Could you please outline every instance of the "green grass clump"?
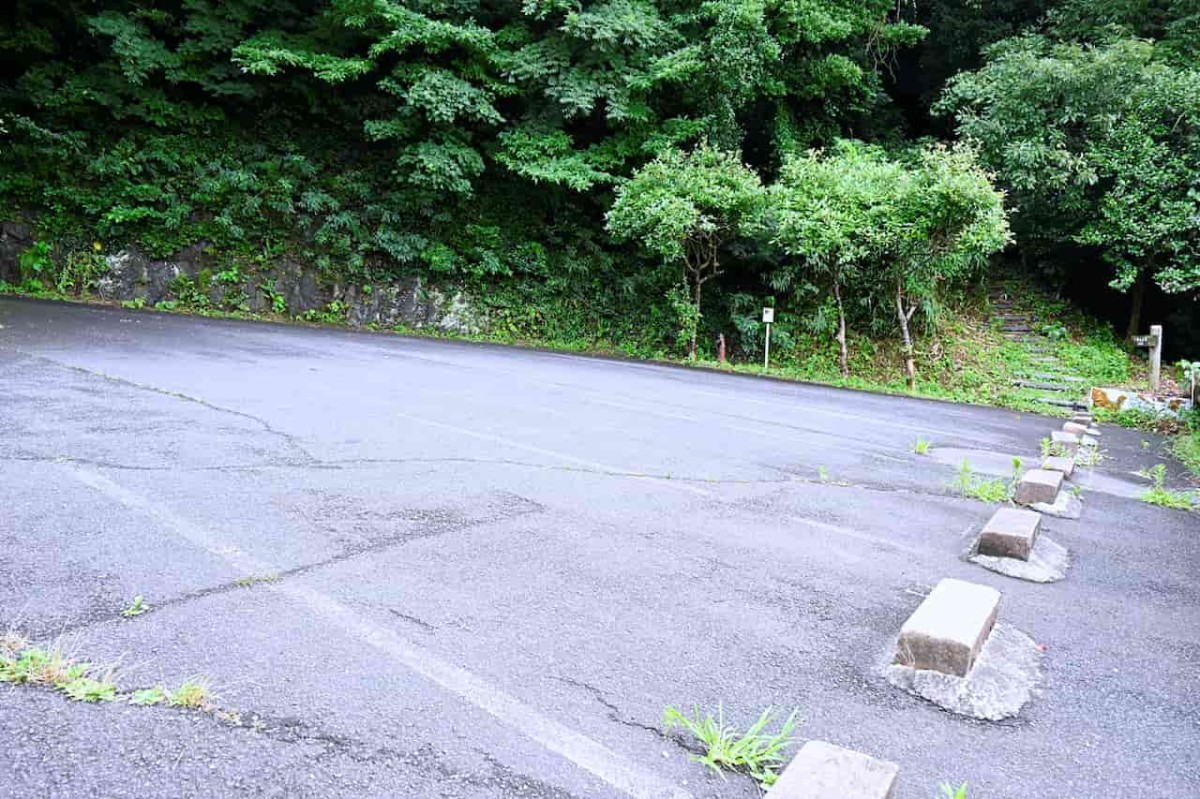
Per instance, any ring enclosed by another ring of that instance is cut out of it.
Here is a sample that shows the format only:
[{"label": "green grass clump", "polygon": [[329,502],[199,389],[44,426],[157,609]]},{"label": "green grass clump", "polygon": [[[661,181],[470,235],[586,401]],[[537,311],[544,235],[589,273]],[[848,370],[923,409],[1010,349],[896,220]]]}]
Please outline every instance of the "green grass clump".
[{"label": "green grass clump", "polygon": [[664,711],[664,725],[668,731],[678,729],[687,730],[705,749],[704,754],[692,756],[696,761],[704,764],[718,774],[728,771],[745,774],[756,780],[765,789],[777,780],[779,770],[785,763],[785,751],[795,742],[792,736],[798,711],[793,710],[775,734],[764,732],[774,716],[774,709],[769,706],[745,732],[741,732],[726,723],[723,717],[723,709],[719,704],[716,718],[706,712],[703,716],[696,705],[690,717],[671,705]]},{"label": "green grass clump", "polygon": [[1192,510],[1197,501],[1197,491],[1176,491],[1165,488],[1166,467],[1162,464],[1158,464],[1149,470],[1148,474],[1154,485],[1140,496],[1141,501],[1146,503],[1179,510]]},{"label": "green grass clump", "polygon": [[912,449],[913,453],[921,455],[928,454],[930,443],[922,438],[918,437],[912,445]]},{"label": "green grass clump", "polygon": [[179,688],[166,694],[168,706],[191,709],[204,709],[211,705],[214,695],[207,679],[197,676],[184,680]]},{"label": "green grass clump", "polygon": [[1200,477],[1200,430],[1196,430],[1187,434],[1181,435],[1174,440],[1171,447],[1172,453],[1195,475]]},{"label": "green grass clump", "polygon": [[1019,477],[1022,464],[1021,458],[1013,457],[1013,475],[1010,481],[983,478],[975,474],[966,458],[961,462],[958,473],[949,488],[962,496],[990,503],[999,503],[1007,501],[1013,494]]}]

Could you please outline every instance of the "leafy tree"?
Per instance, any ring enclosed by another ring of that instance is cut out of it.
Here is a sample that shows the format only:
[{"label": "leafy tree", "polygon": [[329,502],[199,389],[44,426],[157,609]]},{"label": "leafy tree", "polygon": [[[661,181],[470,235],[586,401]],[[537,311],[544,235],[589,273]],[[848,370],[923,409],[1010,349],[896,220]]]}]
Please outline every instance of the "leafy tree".
[{"label": "leafy tree", "polygon": [[1200,169],[1200,70],[1163,63],[1153,42],[1120,39],[1098,46],[1056,43],[1042,36],[1025,36],[994,46],[983,69],[956,77],[940,107],[957,115],[959,133],[979,147],[984,160],[1010,189],[1019,239],[1024,245],[1044,250],[1062,240],[1096,246],[1115,271],[1109,284],[1120,291],[1133,290],[1129,335],[1137,331],[1146,281],[1153,280],[1168,294],[1200,289],[1200,194],[1195,190]]},{"label": "leafy tree", "polygon": [[993,185],[970,149],[935,146],[918,149],[906,158],[904,178],[894,185],[895,196],[888,206],[880,237],[883,243],[881,287],[890,290],[903,342],[906,378],[910,390],[915,387],[916,372],[910,322],[918,307],[933,308],[940,287],[962,280],[986,265],[987,257],[1003,249],[1011,239],[1002,194]]},{"label": "leafy tree", "polygon": [[904,178],[902,166],[888,159],[882,149],[844,141],[827,153],[815,151],[785,159],[778,181],[769,188],[772,242],[786,254],[803,260],[801,265],[793,261],[778,268],[771,277],[772,288],[782,291],[796,282],[800,269],[813,273],[833,290],[838,318],[837,335],[842,375],[849,376],[844,293],[850,288],[861,289],[869,271],[877,267],[886,239],[888,216],[896,188]]},{"label": "leafy tree", "polygon": [[682,283],[691,290],[694,321],[691,325],[688,356],[695,359],[697,350],[697,323],[700,317],[703,284],[721,274],[720,255],[722,246],[749,229],[761,212],[763,192],[759,177],[741,162],[739,155],[703,144],[691,152],[668,150],[641,169],[627,182],[618,188],[615,201],[607,216],[607,228],[621,239],[636,239],[649,251],[667,263],[678,263],[682,268]]}]

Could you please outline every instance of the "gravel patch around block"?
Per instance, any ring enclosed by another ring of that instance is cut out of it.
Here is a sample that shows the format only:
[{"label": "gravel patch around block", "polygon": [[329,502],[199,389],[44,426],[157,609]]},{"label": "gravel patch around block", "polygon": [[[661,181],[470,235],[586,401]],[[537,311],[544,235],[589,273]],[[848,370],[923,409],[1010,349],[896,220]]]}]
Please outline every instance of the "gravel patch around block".
[{"label": "gravel patch around block", "polygon": [[988,570],[1014,578],[1037,583],[1057,582],[1065,578],[1070,564],[1070,555],[1066,548],[1044,535],[1039,534],[1028,560],[980,554],[975,547],[969,554],[967,560]]},{"label": "gravel patch around block", "polygon": [[981,720],[998,721],[1016,716],[1034,696],[1041,677],[1042,650],[1028,635],[1006,624],[996,624],[974,666],[965,678],[938,672],[920,670],[894,663],[885,667],[885,678],[891,685],[930,702],[950,712]]},{"label": "gravel patch around block", "polygon": [[1068,519],[1079,519],[1082,513],[1082,501],[1071,491],[1061,490],[1057,495],[1053,503],[1038,502],[1030,504],[1030,508],[1045,515]]}]

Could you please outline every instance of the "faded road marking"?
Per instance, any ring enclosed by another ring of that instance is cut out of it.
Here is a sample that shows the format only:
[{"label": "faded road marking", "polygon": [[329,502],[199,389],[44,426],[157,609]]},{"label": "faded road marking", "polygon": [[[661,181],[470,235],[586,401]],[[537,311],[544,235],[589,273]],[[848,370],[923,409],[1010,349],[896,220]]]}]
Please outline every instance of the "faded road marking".
[{"label": "faded road marking", "polygon": [[[263,587],[300,601],[336,627],[380,651],[425,678],[479,708],[546,748],[635,799],[692,799],[690,794],[592,739],[569,728],[472,673],[442,659],[430,651],[359,615],[354,609],[323,592],[287,581]],[[234,569],[251,575],[279,571],[245,554],[217,536],[146,497],[128,489],[96,471],[81,466],[63,466],[73,477],[132,511],[141,513],[188,542],[223,559]]]}]

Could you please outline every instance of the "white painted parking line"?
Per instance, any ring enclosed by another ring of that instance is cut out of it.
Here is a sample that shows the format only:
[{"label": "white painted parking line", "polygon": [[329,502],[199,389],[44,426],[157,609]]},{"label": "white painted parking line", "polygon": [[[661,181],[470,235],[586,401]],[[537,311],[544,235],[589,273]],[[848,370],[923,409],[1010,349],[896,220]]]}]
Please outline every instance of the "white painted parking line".
[{"label": "white painted parking line", "polygon": [[[287,580],[264,587],[297,600],[338,629],[367,644],[435,684],[495,717],[501,722],[635,799],[690,799],[690,794],[600,743],[569,728],[476,675],[442,659],[429,650],[399,636],[392,630],[369,620],[350,607],[324,592]],[[77,480],[132,511],[143,514],[182,539],[223,559],[233,568],[248,575],[276,572],[275,568],[235,548],[215,534],[177,514],[162,505],[115,482],[94,469],[73,465],[63,467]]]}]

